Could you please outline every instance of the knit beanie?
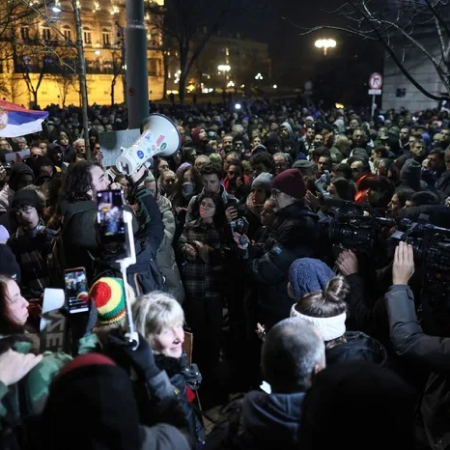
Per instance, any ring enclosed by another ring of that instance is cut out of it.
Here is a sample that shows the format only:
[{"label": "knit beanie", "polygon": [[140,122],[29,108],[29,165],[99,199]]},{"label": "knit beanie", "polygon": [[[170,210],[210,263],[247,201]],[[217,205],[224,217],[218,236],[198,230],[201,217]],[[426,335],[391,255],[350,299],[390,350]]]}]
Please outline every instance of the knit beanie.
[{"label": "knit beanie", "polygon": [[8,183],[9,187],[15,191],[19,190],[19,184],[23,176],[27,175],[31,175],[34,182],[34,175],[33,171],[27,164],[23,163],[14,163],[11,168],[11,172]]},{"label": "knit beanie", "polygon": [[176,171],[177,178],[180,179],[182,175],[187,168],[191,167],[191,164],[187,162],[185,162],[180,165]]},{"label": "knit beanie", "polygon": [[276,176],[273,181],[272,188],[277,190],[294,198],[299,200],[304,198],[306,194],[306,187],[302,176],[298,170],[294,169],[289,169]]},{"label": "knit beanie", "polygon": [[35,208],[40,214],[43,210],[44,206],[41,200],[38,195],[34,190],[25,189],[21,189],[16,192],[12,201],[11,205],[11,209],[18,209],[24,206],[31,206]]},{"label": "knit beanie", "polygon": [[324,290],[327,284],[335,275],[333,271],[324,263],[318,259],[302,258],[294,261],[290,267],[289,272],[289,280],[295,299],[300,300],[307,294],[312,292]]},{"label": "knit beanie", "polygon": [[[92,285],[89,293],[89,297],[92,298],[96,306],[98,313],[98,326],[120,323],[126,314],[126,302],[124,288],[124,284],[122,280],[117,278],[108,278],[101,278]],[[130,287],[130,297],[134,299],[134,294]]]},{"label": "knit beanie", "polygon": [[263,172],[257,177],[255,179],[252,184],[252,188],[256,188],[261,187],[268,193],[270,193],[272,188],[272,183],[273,175],[269,173]]},{"label": "knit beanie", "polygon": [[421,166],[418,162],[412,159],[408,159],[404,164],[401,170],[400,177],[401,181],[405,181],[411,188],[417,191],[420,190]]}]

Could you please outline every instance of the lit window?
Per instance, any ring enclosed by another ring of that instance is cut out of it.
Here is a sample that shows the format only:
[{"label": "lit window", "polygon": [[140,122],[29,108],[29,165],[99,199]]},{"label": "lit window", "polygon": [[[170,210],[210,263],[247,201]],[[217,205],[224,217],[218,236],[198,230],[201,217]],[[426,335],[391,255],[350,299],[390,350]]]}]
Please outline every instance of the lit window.
[{"label": "lit window", "polygon": [[51,33],[50,28],[46,27],[43,27],[42,30],[42,38],[45,40],[51,40]]},{"label": "lit window", "polygon": [[88,28],[84,28],[83,31],[83,38],[84,44],[91,44],[91,32]]}]

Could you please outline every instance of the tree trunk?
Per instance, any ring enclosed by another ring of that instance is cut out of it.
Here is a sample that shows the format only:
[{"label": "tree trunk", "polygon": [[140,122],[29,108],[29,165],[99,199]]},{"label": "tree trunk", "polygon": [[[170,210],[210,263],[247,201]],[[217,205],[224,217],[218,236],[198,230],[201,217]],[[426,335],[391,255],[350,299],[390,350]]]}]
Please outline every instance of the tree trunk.
[{"label": "tree trunk", "polygon": [[167,95],[168,79],[169,61],[169,57],[168,55],[164,55],[163,59],[164,71],[163,94],[162,100],[167,100]]},{"label": "tree trunk", "polygon": [[32,91],[33,99],[33,103],[34,103],[33,107],[37,107],[38,103],[37,104],[38,98],[38,90],[34,90]]},{"label": "tree trunk", "polygon": [[185,93],[187,74],[186,76],[183,72],[180,76],[179,85],[179,93],[180,105],[183,106],[185,105]]},{"label": "tree trunk", "polygon": [[111,95],[111,107],[114,107],[115,101],[115,88],[116,80],[114,77],[113,80],[111,84],[110,97]]}]

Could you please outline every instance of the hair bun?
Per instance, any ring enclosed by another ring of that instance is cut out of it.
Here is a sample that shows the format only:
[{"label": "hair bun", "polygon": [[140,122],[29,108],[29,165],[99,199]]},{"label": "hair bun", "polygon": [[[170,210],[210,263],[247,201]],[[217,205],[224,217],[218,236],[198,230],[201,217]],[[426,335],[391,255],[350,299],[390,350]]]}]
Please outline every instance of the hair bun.
[{"label": "hair bun", "polygon": [[349,285],[345,278],[342,276],[336,276],[329,281],[326,287],[323,292],[323,294],[326,300],[331,302],[340,303],[344,301],[346,297],[350,290]]}]

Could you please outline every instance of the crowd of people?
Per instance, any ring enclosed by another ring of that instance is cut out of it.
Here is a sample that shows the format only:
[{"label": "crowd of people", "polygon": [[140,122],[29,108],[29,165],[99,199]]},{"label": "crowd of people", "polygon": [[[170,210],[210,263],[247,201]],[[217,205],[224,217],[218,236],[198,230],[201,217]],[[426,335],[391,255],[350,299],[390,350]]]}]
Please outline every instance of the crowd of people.
[{"label": "crowd of people", "polygon": [[[114,166],[104,167],[99,134],[127,128],[127,110],[120,107],[94,107],[89,110],[89,143],[82,138],[79,109],[51,106],[41,133],[0,141],[0,338],[0,449],[57,449],[64,440],[77,448],[96,449],[324,449],[337,444],[345,448],[450,449],[450,394],[446,372],[450,341],[445,326],[431,326],[445,321],[448,304],[429,312],[422,281],[423,270],[411,244],[401,241],[390,256],[383,248],[355,248],[329,238],[332,225],[346,209],[364,219],[389,218],[378,234],[387,238],[395,234],[402,219],[427,221],[450,229],[450,120],[448,111],[389,111],[372,118],[367,111],[307,109],[293,101],[243,103],[238,111],[232,104],[185,107],[150,105],[150,111],[171,116],[181,135],[182,147],[170,158],[158,157],[128,177]],[[64,269],[84,269],[87,277],[86,312],[72,314],[64,308],[68,345],[58,352],[45,351],[38,331],[45,289],[64,287]],[[98,222],[97,193],[107,189],[122,190],[132,221],[136,259],[123,280],[119,262],[127,253],[123,245],[105,245]],[[205,433],[204,412],[214,405],[225,405],[224,417],[209,433]],[[29,149],[30,157],[8,164],[6,154]],[[132,321],[139,335],[138,342],[130,343],[126,334]],[[441,293],[447,293],[446,279],[439,277]],[[437,320],[422,320],[425,315],[441,314]],[[243,397],[226,405],[232,393]]]}]

